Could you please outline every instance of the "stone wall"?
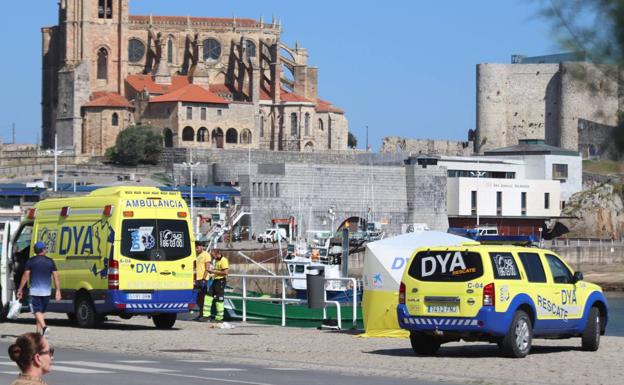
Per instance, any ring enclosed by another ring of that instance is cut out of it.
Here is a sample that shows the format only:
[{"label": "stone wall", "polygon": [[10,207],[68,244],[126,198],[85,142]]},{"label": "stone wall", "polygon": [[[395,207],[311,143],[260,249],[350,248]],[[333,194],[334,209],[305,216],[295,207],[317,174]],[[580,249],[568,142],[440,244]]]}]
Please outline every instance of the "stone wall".
[{"label": "stone wall", "polygon": [[423,169],[422,166],[410,164],[405,166],[407,203],[407,219],[406,223],[426,223],[431,230],[446,231],[449,227],[447,207],[447,171],[446,167],[436,166],[429,166]]},{"label": "stone wall", "polygon": [[473,153],[474,145],[472,141],[456,141],[434,140],[426,140],[412,139],[397,137],[384,137],[380,152],[385,153],[393,153],[401,152],[409,154],[447,155],[450,156],[469,156]]},{"label": "stone wall", "polygon": [[578,136],[579,150],[584,159],[600,157],[604,155],[608,156],[612,141],[613,133],[615,128],[614,126],[601,124],[583,119],[578,119]]}]

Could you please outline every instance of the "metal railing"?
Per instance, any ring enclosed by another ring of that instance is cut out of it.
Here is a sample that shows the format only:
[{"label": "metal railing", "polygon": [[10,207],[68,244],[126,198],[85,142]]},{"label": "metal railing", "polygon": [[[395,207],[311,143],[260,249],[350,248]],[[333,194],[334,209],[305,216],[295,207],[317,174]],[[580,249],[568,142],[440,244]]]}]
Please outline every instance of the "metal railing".
[{"label": "metal railing", "polygon": [[[295,303],[300,304],[308,302],[305,300],[286,297],[286,280],[297,280],[306,279],[306,277],[295,277],[287,276],[265,275],[229,274],[228,277],[237,278],[242,279],[242,298],[236,297],[225,297],[231,299],[242,299],[242,312],[243,322],[247,321],[247,301],[268,302],[281,302],[281,326],[286,326],[286,303]],[[256,279],[281,280],[281,297],[249,297],[247,294],[247,279]],[[351,283],[353,292],[352,307],[352,328],[357,328],[357,282],[355,278],[324,278],[324,282],[331,281],[346,281]],[[327,301],[327,290],[324,290],[323,320],[327,319],[326,308],[328,304],[333,304],[337,310],[337,327],[342,330],[341,304],[337,301]]]}]

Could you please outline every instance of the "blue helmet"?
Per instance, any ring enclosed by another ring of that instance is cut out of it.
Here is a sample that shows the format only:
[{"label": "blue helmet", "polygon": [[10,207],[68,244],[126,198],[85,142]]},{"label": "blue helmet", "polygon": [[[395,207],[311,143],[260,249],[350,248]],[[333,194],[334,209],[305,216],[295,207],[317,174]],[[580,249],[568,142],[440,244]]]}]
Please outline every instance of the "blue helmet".
[{"label": "blue helmet", "polygon": [[38,253],[47,248],[47,245],[43,242],[39,241],[34,245],[34,249],[35,253]]}]

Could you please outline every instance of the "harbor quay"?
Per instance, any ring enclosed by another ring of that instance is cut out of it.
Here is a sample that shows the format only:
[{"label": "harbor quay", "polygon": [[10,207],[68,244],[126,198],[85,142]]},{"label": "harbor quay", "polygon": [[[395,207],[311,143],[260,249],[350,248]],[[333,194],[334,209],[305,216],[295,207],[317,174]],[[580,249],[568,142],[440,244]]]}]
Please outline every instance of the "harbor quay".
[{"label": "harbor quay", "polygon": [[[464,342],[444,344],[435,357],[415,356],[407,338],[362,338],[357,330],[332,331],[309,328],[270,326],[249,323],[233,322],[234,329],[214,329],[208,324],[189,321],[178,321],[172,330],[156,330],[146,317],[136,317],[126,321],[110,316],[101,329],[81,329],[79,334],[63,314],[49,314],[48,323],[53,330],[49,340],[56,349],[55,359],[63,360],[63,350],[68,349],[123,353],[143,359],[159,357],[181,360],[207,360],[215,362],[278,366],[283,368],[316,370],[363,376],[372,375],[453,383],[516,384],[621,384],[621,358],[624,351],[624,337],[603,336],[597,352],[582,352],[579,339],[553,340],[535,340],[531,354],[522,360],[503,358],[495,344]],[[30,314],[22,314],[18,320],[2,324],[1,342],[12,342],[17,335],[34,329],[34,322]]]}]

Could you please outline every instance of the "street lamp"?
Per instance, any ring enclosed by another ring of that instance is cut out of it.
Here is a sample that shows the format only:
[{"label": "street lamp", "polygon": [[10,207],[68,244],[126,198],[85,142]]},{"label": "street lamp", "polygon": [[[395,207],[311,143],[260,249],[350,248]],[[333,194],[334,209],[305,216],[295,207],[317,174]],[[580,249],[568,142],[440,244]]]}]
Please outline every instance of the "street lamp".
[{"label": "street lamp", "polygon": [[193,176],[193,169],[200,165],[200,162],[193,162],[192,159],[192,150],[191,148],[190,155],[190,160],[187,164],[187,162],[183,162],[182,164],[184,168],[188,168],[190,171],[190,198],[191,206],[190,211],[191,217],[191,221],[194,227],[195,227],[194,204],[194,196],[193,183],[194,185]]},{"label": "street lamp", "polygon": [[62,154],[65,151],[59,151],[58,148],[57,137],[58,139],[58,134],[55,133],[54,144],[54,150],[47,150],[46,152],[49,154],[54,156],[54,192],[58,191],[57,190],[58,182],[57,174],[58,175],[57,171],[58,167],[58,155]]}]

